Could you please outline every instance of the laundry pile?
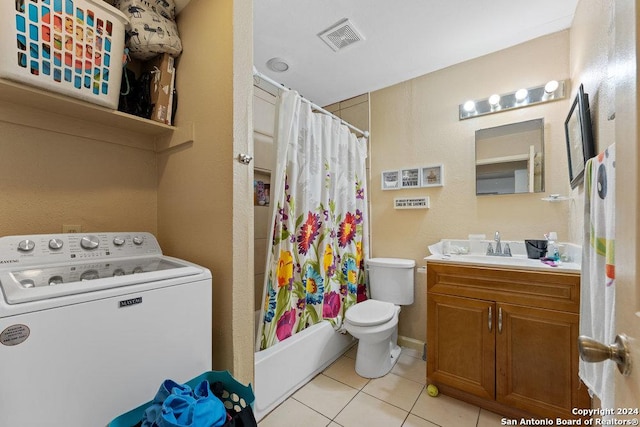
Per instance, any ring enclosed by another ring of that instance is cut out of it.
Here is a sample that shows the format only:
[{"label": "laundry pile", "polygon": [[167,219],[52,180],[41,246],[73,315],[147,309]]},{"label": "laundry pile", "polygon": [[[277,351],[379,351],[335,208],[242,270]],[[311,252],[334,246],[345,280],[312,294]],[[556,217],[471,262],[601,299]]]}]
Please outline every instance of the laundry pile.
[{"label": "laundry pile", "polygon": [[127,37],[126,44],[132,57],[141,60],[149,60],[163,53],[167,53],[174,57],[178,57],[183,49],[175,19],[175,0],[117,0],[115,6],[129,18],[129,25],[126,32]]},{"label": "laundry pile", "polygon": [[[175,11],[175,0],[116,0],[114,5],[128,17],[129,23],[126,29],[126,50],[124,68],[118,109],[126,113],[167,124],[172,125],[177,106],[175,59],[182,51],[182,43],[179,37]],[[129,65],[131,58],[137,61],[133,66]]]},{"label": "laundry pile", "polygon": [[167,378],[161,385],[155,397],[144,413],[142,421],[135,426],[146,427],[256,427],[257,424],[249,405],[244,408],[227,408],[223,402],[224,386],[221,380],[211,384],[205,380],[199,382],[193,388],[186,384],[179,384]]}]

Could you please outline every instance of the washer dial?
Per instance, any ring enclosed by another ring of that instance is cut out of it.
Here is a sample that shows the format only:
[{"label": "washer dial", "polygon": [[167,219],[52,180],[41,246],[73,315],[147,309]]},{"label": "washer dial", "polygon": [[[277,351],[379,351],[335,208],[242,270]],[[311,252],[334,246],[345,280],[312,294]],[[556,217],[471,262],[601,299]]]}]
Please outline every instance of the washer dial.
[{"label": "washer dial", "polygon": [[91,250],[96,249],[99,245],[99,240],[97,236],[92,235],[88,235],[81,238],[80,244],[83,249]]}]

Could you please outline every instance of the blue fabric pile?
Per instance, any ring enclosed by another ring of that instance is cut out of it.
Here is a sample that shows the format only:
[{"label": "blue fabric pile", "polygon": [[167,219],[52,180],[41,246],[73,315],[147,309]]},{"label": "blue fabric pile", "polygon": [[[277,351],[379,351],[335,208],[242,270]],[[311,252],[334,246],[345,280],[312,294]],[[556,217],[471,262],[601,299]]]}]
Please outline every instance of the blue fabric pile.
[{"label": "blue fabric pile", "polygon": [[180,384],[168,379],[163,382],[151,404],[145,411],[141,426],[146,427],[219,427],[224,425],[227,420],[227,414],[223,403],[211,391],[207,381],[200,382],[193,389],[187,385]]}]

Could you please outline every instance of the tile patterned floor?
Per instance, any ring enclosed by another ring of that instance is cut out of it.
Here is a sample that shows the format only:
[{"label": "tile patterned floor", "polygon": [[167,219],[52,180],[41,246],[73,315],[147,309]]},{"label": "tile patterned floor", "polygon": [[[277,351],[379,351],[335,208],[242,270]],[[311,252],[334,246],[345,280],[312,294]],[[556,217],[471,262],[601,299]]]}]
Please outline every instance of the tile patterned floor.
[{"label": "tile patterned floor", "polygon": [[353,348],[279,406],[259,423],[259,427],[435,427],[492,427],[501,425],[501,416],[458,400],[442,395],[434,398],[427,395],[425,388],[426,363],[418,352],[404,348],[396,365],[388,375],[377,379],[365,379],[355,374],[355,348]]}]

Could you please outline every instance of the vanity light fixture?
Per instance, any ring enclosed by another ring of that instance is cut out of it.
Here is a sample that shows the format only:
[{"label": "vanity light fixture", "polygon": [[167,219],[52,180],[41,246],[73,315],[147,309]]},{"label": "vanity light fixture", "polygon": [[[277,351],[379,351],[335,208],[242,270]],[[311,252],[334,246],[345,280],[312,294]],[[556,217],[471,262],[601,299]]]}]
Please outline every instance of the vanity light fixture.
[{"label": "vanity light fixture", "polygon": [[545,84],[533,87],[520,89],[516,91],[504,94],[494,94],[487,98],[467,101],[463,104],[459,104],[459,120],[462,120],[517,108],[521,108],[545,102],[553,101],[565,98],[565,87],[566,85],[564,80],[551,80]]}]

